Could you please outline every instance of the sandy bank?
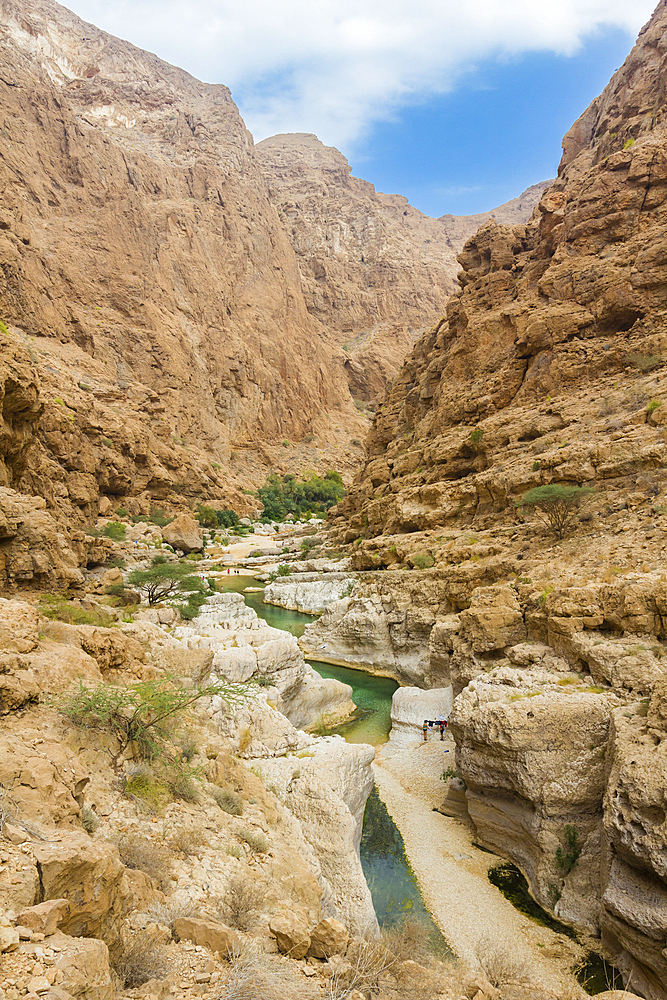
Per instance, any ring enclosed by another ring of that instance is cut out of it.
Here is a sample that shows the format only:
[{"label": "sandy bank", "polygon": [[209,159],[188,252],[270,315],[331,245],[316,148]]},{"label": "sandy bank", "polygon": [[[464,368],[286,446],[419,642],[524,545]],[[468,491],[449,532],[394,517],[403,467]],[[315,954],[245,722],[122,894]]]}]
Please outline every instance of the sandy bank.
[{"label": "sandy bank", "polygon": [[477,967],[475,952],[477,942],[486,937],[506,942],[514,954],[522,956],[530,968],[530,979],[537,984],[556,989],[572,980],[570,969],[583,952],[575,942],[538,924],[515,909],[488,880],[486,872],[498,862],[498,858],[473,846],[471,835],[464,825],[433,810],[444,798],[445,786],[440,778],[443,768],[454,764],[454,743],[450,736],[443,742],[433,735],[426,744],[418,737],[393,746],[391,742],[378,748],[374,770],[379,793],[403,837],[407,854],[427,905],[448,943],[464,962]]}]

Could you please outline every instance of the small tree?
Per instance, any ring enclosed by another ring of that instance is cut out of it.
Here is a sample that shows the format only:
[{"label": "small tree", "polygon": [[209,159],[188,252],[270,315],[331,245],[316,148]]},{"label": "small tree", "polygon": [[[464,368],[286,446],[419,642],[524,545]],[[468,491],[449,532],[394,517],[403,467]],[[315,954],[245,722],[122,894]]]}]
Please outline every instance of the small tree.
[{"label": "small tree", "polygon": [[61,704],[61,712],[75,725],[107,732],[115,737],[119,746],[113,758],[116,762],[131,744],[135,758],[151,761],[159,760],[165,763],[173,763],[181,756],[172,745],[171,736],[173,723],[183,712],[200,698],[220,694],[229,703],[241,703],[245,697],[244,686],[222,682],[209,686],[186,690],[168,676],[127,687],[100,684],[90,689],[80,682],[77,691]]},{"label": "small tree", "polygon": [[516,502],[515,506],[531,508],[540,519],[555,532],[558,538],[562,538],[566,530],[570,525],[576,513],[584,502],[588,500],[595,491],[593,487],[579,487],[550,484],[533,488],[525,493],[520,501]]},{"label": "small tree", "polygon": [[128,574],[127,581],[130,585],[138,588],[144,592],[151,606],[177,594],[200,594],[206,589],[204,583],[197,577],[192,574],[192,566],[181,563],[170,563],[165,556],[158,555],[153,559],[149,568],[145,570],[137,569]]}]

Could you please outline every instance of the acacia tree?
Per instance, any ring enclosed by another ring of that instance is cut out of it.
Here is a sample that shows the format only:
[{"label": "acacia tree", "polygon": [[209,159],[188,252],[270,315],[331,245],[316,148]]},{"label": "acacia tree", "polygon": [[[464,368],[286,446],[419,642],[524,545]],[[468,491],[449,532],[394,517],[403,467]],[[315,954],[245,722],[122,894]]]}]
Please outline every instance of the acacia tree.
[{"label": "acacia tree", "polygon": [[197,576],[193,575],[191,565],[170,562],[163,556],[158,555],[152,561],[151,565],[145,570],[134,569],[127,577],[127,582],[144,592],[151,606],[177,594],[200,594],[206,589],[202,581]]},{"label": "acacia tree", "polygon": [[572,522],[576,513],[595,491],[594,487],[580,487],[549,484],[533,488],[526,492],[521,499],[514,504],[519,508],[525,507],[533,510],[537,517],[553,530],[558,538],[562,538],[565,532]]}]

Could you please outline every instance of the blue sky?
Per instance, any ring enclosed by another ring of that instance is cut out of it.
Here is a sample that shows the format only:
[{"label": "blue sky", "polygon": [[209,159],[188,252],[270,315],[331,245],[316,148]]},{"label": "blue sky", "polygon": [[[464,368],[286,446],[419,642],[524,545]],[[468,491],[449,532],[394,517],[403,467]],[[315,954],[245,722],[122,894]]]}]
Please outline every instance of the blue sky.
[{"label": "blue sky", "polygon": [[203,80],[228,85],[255,140],[280,132],[310,132],[346,153],[355,174],[374,183],[378,190],[401,193],[426,214],[466,214],[487,210],[519,194],[525,187],[556,173],[562,135],[602,88],[624,59],[655,6],[651,0],[279,0],[74,0],[68,5],[81,17],[158,55]]},{"label": "blue sky", "polygon": [[561,154],[561,139],[588,104],[603,90],[615,70],[622,64],[635,39],[625,30],[611,29],[597,31],[575,55],[566,57],[547,52],[533,53],[507,60],[489,60],[473,68],[454,91],[400,110],[393,121],[375,124],[349,158],[355,175],[372,181],[380,191],[400,193],[427,215],[472,214],[487,210],[515,197],[532,184],[555,176]]}]

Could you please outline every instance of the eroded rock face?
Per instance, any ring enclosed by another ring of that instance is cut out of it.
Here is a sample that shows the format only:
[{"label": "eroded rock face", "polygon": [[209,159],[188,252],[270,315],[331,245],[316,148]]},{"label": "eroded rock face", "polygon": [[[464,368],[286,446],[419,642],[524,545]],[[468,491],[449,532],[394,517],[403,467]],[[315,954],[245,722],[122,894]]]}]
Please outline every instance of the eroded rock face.
[{"label": "eroded rock face", "polygon": [[667,762],[664,751],[666,730],[664,719],[666,686],[664,680],[656,685],[648,707],[644,701],[613,713],[609,755],[610,770],[604,805],[605,854],[602,870],[602,908],[601,919],[603,940],[618,956],[619,964],[645,996],[662,1000],[667,972],[664,953],[667,942],[667,828],[665,822],[665,784],[667,780]]},{"label": "eroded rock face", "polygon": [[[662,248],[667,188],[667,164],[663,90],[667,72],[663,44],[667,13],[662,2],[622,68],[567,135],[557,181],[544,193],[527,226],[507,226],[489,220],[468,242],[459,257],[462,268],[459,291],[449,300],[446,319],[418,341],[388,393],[368,439],[368,463],[357,484],[341,507],[340,531],[357,538],[511,521],[512,501],[530,487],[553,481],[608,486],[626,476],[646,476],[649,487],[660,489],[667,457],[663,438],[646,410],[657,377],[664,386],[665,310],[667,283],[657,260]],[[610,427],[610,395],[621,381],[628,397],[623,415],[612,402],[618,426]]]},{"label": "eroded rock face", "polygon": [[375,755],[372,747],[362,744],[348,744],[341,737],[311,738],[299,739],[295,730],[292,745],[298,756],[284,757],[284,749],[277,756],[265,755],[252,761],[264,780],[275,788],[281,800],[299,822],[306,840],[311,844],[318,859],[331,902],[332,911],[329,915],[339,918],[354,934],[377,933],[377,921],[370,894],[361,869],[359,853],[365,804],[373,785],[372,761]]},{"label": "eroded rock face", "polygon": [[[187,649],[201,652],[208,649],[212,652],[211,671],[212,678],[221,677],[233,683],[244,683],[253,679],[262,684],[272,696],[277,706],[294,726],[307,727],[312,725],[321,717],[330,721],[347,718],[354,710],[351,687],[336,680],[321,678],[306,661],[296,639],[288,633],[268,626],[254,611],[246,606],[241,593],[213,594],[190,625],[177,627],[175,634]],[[210,716],[222,723],[224,716],[223,700],[219,699]]]}]

